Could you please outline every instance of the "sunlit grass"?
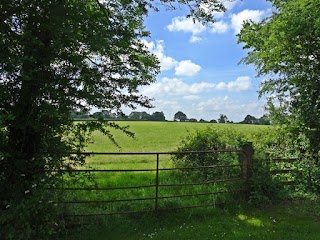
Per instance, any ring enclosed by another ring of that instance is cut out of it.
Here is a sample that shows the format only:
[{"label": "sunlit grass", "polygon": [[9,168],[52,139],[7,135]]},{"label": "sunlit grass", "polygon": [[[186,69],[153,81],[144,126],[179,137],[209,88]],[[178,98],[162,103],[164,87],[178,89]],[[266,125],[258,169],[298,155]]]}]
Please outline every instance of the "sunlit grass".
[{"label": "sunlit grass", "polygon": [[285,202],[273,206],[269,206],[259,209],[250,209],[238,207],[227,210],[209,208],[203,209],[190,209],[185,211],[173,212],[161,212],[157,215],[149,214],[145,214],[126,216],[112,216],[97,220],[99,224],[90,225],[87,230],[83,229],[82,233],[68,236],[68,239],[84,239],[88,240],[93,239],[97,240],[104,239],[124,239],[128,240],[153,239],[180,240],[180,239],[199,240],[219,239],[240,240],[254,239],[279,240],[287,239],[294,240],[318,240],[320,235],[320,206],[319,202],[304,201],[302,202]]},{"label": "sunlit grass", "polygon": [[249,135],[264,129],[272,128],[272,126],[240,124],[224,124],[202,123],[171,122],[156,122],[148,121],[144,122],[136,121],[119,121],[118,124],[122,126],[130,126],[129,130],[135,133],[135,138],[131,138],[119,131],[110,129],[120,147],[120,149],[99,132],[95,132],[94,137],[94,143],[88,147],[88,151],[107,152],[158,152],[175,151],[180,144],[182,140],[189,132],[193,132],[197,130],[205,129],[209,127],[225,129],[230,129],[248,134]]},{"label": "sunlit grass", "polygon": [[[87,151],[92,152],[167,152],[176,151],[181,144],[181,142],[188,134],[198,130],[203,130],[209,127],[225,129],[230,129],[233,131],[241,132],[249,136],[252,136],[273,127],[271,126],[240,124],[225,124],[177,122],[127,121],[119,121],[118,124],[122,126],[130,125],[130,131],[135,132],[135,138],[131,138],[119,131],[113,129],[109,129],[120,147],[115,146],[110,140],[99,132],[94,133],[93,138],[94,142],[88,146]],[[110,168],[122,166],[130,168],[134,166],[138,168],[150,167],[154,167],[155,155],[151,156],[141,155],[128,156],[119,158],[119,156],[113,155],[97,155],[88,159],[88,166],[89,166],[99,169],[107,167]],[[162,166],[170,166],[169,156],[161,155],[161,162]]]},{"label": "sunlit grass", "polygon": [[[197,130],[202,130],[209,127],[227,129],[243,132],[249,136],[255,133],[259,133],[263,130],[267,129],[271,126],[244,125],[236,124],[189,123],[175,122],[129,122],[119,121],[118,124],[122,126],[130,125],[130,130],[135,133],[135,139],[131,138],[116,130],[110,129],[114,137],[121,148],[119,148],[99,132],[95,132],[93,138],[94,142],[88,146],[87,151],[92,152],[123,153],[148,153],[153,152],[153,154],[117,155],[116,154],[102,155],[92,155],[87,159],[87,163],[82,169],[115,170],[133,170],[142,169],[154,171],[136,172],[103,172],[94,173],[96,187],[103,188],[117,187],[150,186],[150,187],[135,189],[121,189],[106,191],[99,190],[89,191],[85,190],[71,193],[66,197],[74,201],[91,200],[102,200],[106,201],[111,200],[145,198],[155,198],[156,171],[156,160],[159,159],[159,168],[168,168],[173,167],[171,154],[155,154],[176,151],[181,142],[186,135]],[[147,209],[154,210],[154,200],[147,201],[123,202],[112,204],[79,204],[75,206],[76,213],[96,212],[103,213],[123,210],[128,211]],[[220,192],[226,190],[240,189],[242,187],[236,187],[233,183],[228,184],[219,184],[188,186],[163,187],[159,188],[158,196],[163,197],[196,194],[203,193]],[[230,194],[213,194],[208,196],[186,197],[167,198],[159,199],[159,207],[164,208],[170,208],[194,205],[213,204],[226,201],[231,198]],[[178,172],[160,171],[159,176],[159,184],[174,184],[189,183],[202,180],[192,177],[183,177],[187,172]],[[79,187],[83,187],[81,181]],[[240,170],[235,171],[240,173]]]},{"label": "sunlit grass", "polygon": [[[285,203],[260,209],[249,209],[241,207],[236,203],[228,206],[228,210],[216,208],[202,208],[174,211],[162,211],[160,209],[180,207],[196,204],[213,204],[230,199],[230,196],[218,195],[212,195],[194,198],[159,199],[160,210],[157,214],[153,212],[142,214],[118,215],[82,218],[88,227],[74,232],[70,231],[70,235],[65,239],[84,239],[89,240],[112,239],[110,240],[124,239],[128,240],[155,239],[177,240],[182,239],[198,240],[213,239],[223,239],[244,240],[248,239],[297,240],[315,240],[320,239],[320,206],[319,201],[313,202],[309,201],[294,203]],[[115,138],[121,147],[120,149],[99,133],[94,134],[95,143],[90,145],[86,151],[111,152],[160,152],[175,151],[183,138],[189,133],[209,126],[245,132],[250,136],[258,135],[263,131],[268,130],[269,126],[198,123],[160,122],[119,122],[120,125],[131,125],[130,130],[136,133],[136,139],[127,138],[123,133],[112,130]],[[96,169],[156,169],[156,155],[112,156],[99,155],[89,158],[87,166]],[[102,173],[95,173],[95,181],[100,187],[145,185],[154,184],[155,180],[155,172],[137,172]],[[87,200],[113,200],[127,198],[151,198],[155,196],[155,187],[141,189],[102,191],[80,191],[76,193],[69,193],[68,200],[76,200],[80,198]],[[75,204],[73,210],[74,214],[108,212],[118,212],[130,210],[155,209],[155,201],[152,199],[147,201],[125,202],[118,204]],[[178,195],[200,192],[219,191],[224,190],[225,186],[217,184],[210,186],[200,186],[159,188],[159,196]],[[182,179],[161,170],[158,181],[163,184],[168,183],[179,183]],[[160,168],[173,166],[169,155],[160,155]]]}]

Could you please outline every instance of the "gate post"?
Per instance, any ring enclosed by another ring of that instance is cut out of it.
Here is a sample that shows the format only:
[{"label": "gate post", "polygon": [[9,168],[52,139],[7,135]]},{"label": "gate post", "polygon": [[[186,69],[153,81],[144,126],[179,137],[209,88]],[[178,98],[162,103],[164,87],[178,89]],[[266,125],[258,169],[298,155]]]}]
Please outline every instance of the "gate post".
[{"label": "gate post", "polygon": [[243,154],[240,156],[242,156],[241,161],[241,176],[244,180],[245,178],[245,199],[248,200],[250,195],[251,183],[252,173],[253,159],[253,155],[254,151],[252,142],[248,142],[243,145],[241,150]]}]

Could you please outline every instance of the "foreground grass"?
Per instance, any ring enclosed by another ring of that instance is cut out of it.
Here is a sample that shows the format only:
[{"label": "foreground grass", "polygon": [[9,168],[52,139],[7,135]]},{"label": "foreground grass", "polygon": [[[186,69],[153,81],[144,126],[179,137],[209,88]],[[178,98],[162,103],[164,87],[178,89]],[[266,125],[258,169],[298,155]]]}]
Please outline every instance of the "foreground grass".
[{"label": "foreground grass", "polygon": [[157,216],[151,214],[122,216],[111,216],[99,220],[95,220],[97,224],[90,225],[86,228],[82,229],[81,233],[71,233],[66,239],[80,239],[111,240],[124,239],[128,240],[149,239],[185,240],[226,239],[240,240],[251,239],[266,239],[281,240],[285,239],[296,240],[315,240],[320,239],[320,206],[319,201],[311,201],[307,201],[285,202],[271,206],[266,206],[262,208],[244,209],[239,208],[231,210],[211,209],[196,209],[174,212],[161,213]]}]

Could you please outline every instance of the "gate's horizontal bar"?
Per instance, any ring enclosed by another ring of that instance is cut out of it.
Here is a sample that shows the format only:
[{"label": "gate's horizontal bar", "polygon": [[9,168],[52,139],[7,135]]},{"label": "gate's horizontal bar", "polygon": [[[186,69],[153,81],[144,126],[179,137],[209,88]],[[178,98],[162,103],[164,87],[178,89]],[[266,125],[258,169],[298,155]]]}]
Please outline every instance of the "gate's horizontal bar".
[{"label": "gate's horizontal bar", "polygon": [[200,196],[211,195],[222,194],[229,193],[242,192],[247,190],[245,189],[239,189],[235,190],[228,190],[220,191],[210,192],[206,192],[194,194],[175,195],[169,196],[158,197],[158,199],[162,199],[179,198],[187,197]]},{"label": "gate's horizontal bar", "polygon": [[69,153],[71,154],[90,155],[157,155],[157,154],[161,155],[166,154],[166,155],[185,154],[189,154],[208,153],[243,153],[243,151],[241,150],[206,150],[202,151],[182,151],[162,152],[79,152]]},{"label": "gate's horizontal bar", "polygon": [[230,179],[214,180],[210,181],[195,183],[189,183],[173,184],[159,184],[159,187],[174,187],[185,186],[202,185],[206,185],[216,183],[229,182],[233,181],[246,180],[243,178],[232,178]]},{"label": "gate's horizontal bar", "polygon": [[[125,199],[105,200],[98,200],[78,201],[67,201],[59,202],[59,204],[89,204],[110,203],[123,202],[140,201],[151,200],[155,200],[155,197],[151,197],[147,198],[141,198]],[[177,195],[167,196],[158,197],[158,199],[181,198],[182,197],[202,196],[203,195],[212,195],[228,193],[242,192],[247,190],[245,189],[237,189],[235,190],[228,190],[211,192],[207,192],[192,194]]]},{"label": "gate's horizontal bar", "polygon": [[[153,171],[157,171],[156,167],[155,169],[84,169],[64,170],[60,170],[60,172],[142,172]],[[212,165],[193,167],[186,167],[166,168],[160,168],[157,170],[161,171],[180,170],[186,170],[203,169],[222,168],[228,168],[245,166],[242,164],[234,164],[230,165]]]},{"label": "gate's horizontal bar", "polygon": [[97,200],[79,201],[66,201],[60,202],[58,203],[67,204],[85,204],[106,203],[110,203],[123,202],[140,201],[151,200],[155,200],[155,197],[151,197],[147,198],[140,198],[124,199],[106,200]]},{"label": "gate's horizontal bar", "polygon": [[157,185],[141,185],[141,186],[117,187],[108,187],[90,188],[79,188],[81,187],[73,188],[69,187],[63,188],[49,188],[46,190],[79,190],[92,191],[109,190],[113,190],[130,189],[147,188],[151,187],[155,187]]},{"label": "gate's horizontal bar", "polygon": [[[91,188],[87,188],[83,187],[83,188],[78,187],[72,188],[73,187],[59,188],[49,188],[46,190],[66,190],[70,191],[75,190],[80,191],[78,190],[93,191],[116,190],[121,190],[131,189],[156,187],[155,183],[154,185],[148,185],[134,186],[114,187],[103,187]],[[243,178],[232,178],[230,179],[226,179],[209,181],[196,183],[175,184],[160,184],[157,186],[162,187],[172,187],[185,186],[202,185],[206,185],[216,183],[229,182],[233,181],[246,180]]]}]

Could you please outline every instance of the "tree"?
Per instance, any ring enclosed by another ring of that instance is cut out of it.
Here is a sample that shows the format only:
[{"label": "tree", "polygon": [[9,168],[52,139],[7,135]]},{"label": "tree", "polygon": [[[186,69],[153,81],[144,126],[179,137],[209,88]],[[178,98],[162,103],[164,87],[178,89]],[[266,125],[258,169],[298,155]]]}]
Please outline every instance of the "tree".
[{"label": "tree", "polygon": [[[43,172],[44,168],[62,167],[62,158],[68,152],[81,150],[82,142],[77,145],[64,142],[60,138],[66,131],[66,127],[73,129],[70,113],[71,110],[87,111],[93,106],[98,108],[113,109],[120,111],[122,105],[151,107],[149,98],[136,94],[138,85],[147,85],[153,82],[158,71],[157,61],[139,40],[147,35],[142,26],[143,16],[146,12],[145,7],[136,6],[132,3],[123,4],[116,2],[112,8],[94,1],[85,1],[67,0],[62,4],[57,1],[7,1],[1,5],[1,40],[0,45],[1,53],[0,66],[1,72],[0,79],[0,107],[3,125],[7,127],[7,134],[5,146],[1,151],[6,157],[1,161],[1,167],[5,172],[4,180],[5,186],[1,186],[1,198],[22,198],[32,182],[37,182],[39,177],[35,172]],[[106,121],[93,124],[91,123],[85,127],[102,129]],[[49,165],[45,157],[49,157],[58,161]],[[69,17],[60,17],[61,13]]]},{"label": "tree", "polygon": [[[151,108],[151,99],[138,93],[138,87],[152,83],[159,70],[158,61],[148,50],[141,40],[149,35],[143,24],[144,17],[150,8],[156,9],[156,5],[143,0],[125,1],[113,0],[109,1],[89,0],[24,0],[2,0],[0,6],[0,170],[0,209],[4,209],[12,202],[19,203],[30,196],[44,185],[51,185],[59,179],[61,172],[83,164],[85,159],[82,155],[75,155],[70,153],[83,151],[87,141],[87,133],[98,129],[113,141],[113,137],[106,127],[114,127],[130,135],[126,128],[104,120],[74,124],[70,116],[72,111],[86,112],[92,108],[111,110],[121,115],[121,106],[132,108],[138,106]],[[202,21],[213,20],[212,12],[224,10],[222,3],[216,0],[208,1],[197,0],[185,3],[190,7],[190,15]],[[164,1],[166,6],[174,6],[174,1]]]},{"label": "tree", "polygon": [[151,115],[151,120],[156,121],[165,121],[165,116],[163,112],[162,111],[160,112],[157,111],[155,112]]},{"label": "tree", "polygon": [[243,121],[239,123],[250,124],[258,124],[259,122],[259,121],[256,117],[249,115],[247,115]]},{"label": "tree", "polygon": [[85,119],[90,117],[90,115],[88,111],[79,111],[71,110],[70,113],[70,117],[74,119]]},{"label": "tree", "polygon": [[187,118],[188,120],[187,115],[180,111],[179,110],[176,114],[175,112],[174,119],[175,120],[180,120],[178,121],[183,122],[187,120]]},{"label": "tree", "polygon": [[259,124],[264,125],[270,125],[270,123],[269,116],[265,114],[260,118],[258,119],[259,123]]},{"label": "tree", "polygon": [[222,114],[221,113],[219,119],[218,117],[218,122],[221,123],[227,123],[228,121],[228,119],[226,115]]},{"label": "tree", "polygon": [[[319,64],[320,48],[320,17],[318,9],[320,8],[320,1],[311,0],[291,0],[285,1],[273,0],[271,1],[275,9],[271,16],[258,23],[250,21],[245,23],[239,35],[238,43],[244,43],[244,48],[249,50],[247,56],[241,61],[247,64],[254,64],[257,70],[258,76],[265,76],[266,80],[262,83],[260,95],[266,94],[269,99],[267,107],[271,114],[272,122],[279,122],[308,133],[309,139],[315,144],[319,144],[320,118],[320,68]],[[319,145],[314,147],[319,149]]]},{"label": "tree", "polygon": [[141,112],[134,111],[130,113],[128,118],[131,120],[150,120],[152,118],[151,115],[144,111],[142,112]]}]

